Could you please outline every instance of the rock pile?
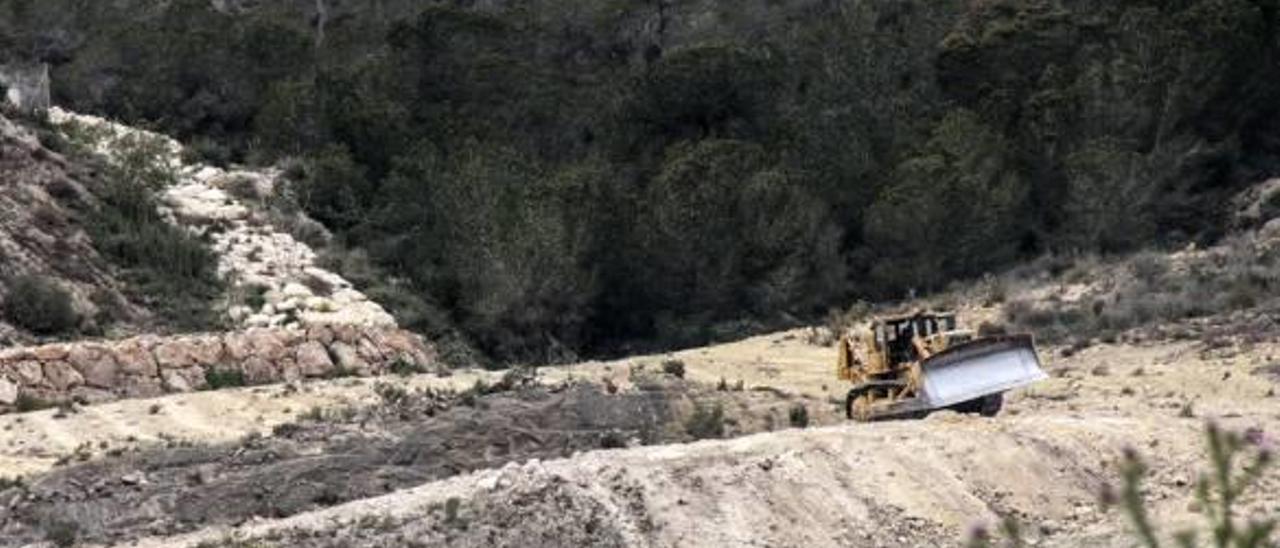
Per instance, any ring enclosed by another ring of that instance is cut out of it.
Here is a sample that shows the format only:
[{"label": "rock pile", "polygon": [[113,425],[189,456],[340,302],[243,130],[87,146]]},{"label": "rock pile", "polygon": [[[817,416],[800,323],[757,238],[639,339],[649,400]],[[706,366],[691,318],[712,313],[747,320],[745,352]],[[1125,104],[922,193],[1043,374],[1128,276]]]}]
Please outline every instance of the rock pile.
[{"label": "rock pile", "polygon": [[119,144],[128,140],[146,140],[157,144],[158,162],[174,169],[178,183],[160,192],[163,212],[173,223],[211,239],[213,251],[219,256],[219,273],[229,282],[236,294],[253,296],[228,306],[227,314],[235,324],[247,327],[298,327],[341,324],[395,327],[395,319],[380,306],[355,289],[342,277],[318,266],[316,253],[306,244],[272,226],[250,206],[232,195],[232,188],[264,199],[275,192],[279,171],[226,170],[201,164],[184,164],[181,145],[170,138],[95,117],[68,112],[54,107],[50,112],[50,120],[57,125],[75,129],[77,134],[92,141],[92,148],[110,160],[115,158]]},{"label": "rock pile", "polygon": [[116,341],[62,343],[0,350],[0,412],[14,411],[22,399],[51,403],[73,400],[97,402],[127,397],[148,397],[170,392],[183,392],[207,388],[210,379],[232,379],[229,383],[250,385],[344,375],[375,375],[399,366],[423,371],[438,364],[436,351],[419,336],[394,327],[314,326],[307,329],[253,328],[238,332],[161,337],[147,335]]}]

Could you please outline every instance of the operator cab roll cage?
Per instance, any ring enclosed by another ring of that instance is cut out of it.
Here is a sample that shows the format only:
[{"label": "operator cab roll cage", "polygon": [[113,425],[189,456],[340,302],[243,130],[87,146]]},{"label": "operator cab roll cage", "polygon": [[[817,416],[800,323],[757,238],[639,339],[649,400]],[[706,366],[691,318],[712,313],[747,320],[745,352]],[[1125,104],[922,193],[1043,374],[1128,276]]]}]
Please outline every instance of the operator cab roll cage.
[{"label": "operator cab roll cage", "polygon": [[954,315],[945,314],[917,313],[912,315],[886,319],[878,322],[872,327],[877,345],[887,350],[891,363],[904,363],[918,360],[917,352],[911,341],[916,337],[925,337],[956,330],[956,320]]}]

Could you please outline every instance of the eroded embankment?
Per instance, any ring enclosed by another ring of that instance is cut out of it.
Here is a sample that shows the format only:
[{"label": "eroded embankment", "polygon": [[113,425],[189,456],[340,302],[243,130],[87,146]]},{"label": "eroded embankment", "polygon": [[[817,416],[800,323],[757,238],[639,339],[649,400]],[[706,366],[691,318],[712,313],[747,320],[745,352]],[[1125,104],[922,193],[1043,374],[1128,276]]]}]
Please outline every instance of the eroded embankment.
[{"label": "eroded embankment", "polygon": [[296,422],[276,426],[270,436],[253,436],[231,444],[199,445],[176,442],[151,450],[109,452],[105,457],[60,468],[0,493],[6,511],[0,519],[0,545],[33,543],[70,528],[80,542],[122,542],[150,535],[175,534],[214,525],[238,524],[254,518],[284,517],[378,495],[469,472],[532,459],[553,459],[602,448],[681,442],[691,439],[689,417],[697,402],[716,400],[729,409],[725,435],[762,430],[770,422],[742,410],[767,414],[792,402],[768,392],[723,392],[672,379],[651,383],[648,389],[612,393],[597,384],[577,383],[542,386],[507,377],[499,386],[459,393],[427,390],[410,393],[391,383],[379,384],[380,404],[357,408],[317,408]]},{"label": "eroded embankment", "polygon": [[[1124,530],[1114,515],[1102,513],[1095,501],[1099,485],[1114,478],[1113,464],[1124,447],[1141,446],[1158,472],[1148,491],[1160,504],[1186,507],[1185,485],[1202,458],[1197,443],[1201,423],[1195,420],[1145,421],[1121,418],[1054,416],[993,420],[942,415],[923,421],[842,426],[756,435],[732,440],[593,452],[563,460],[514,464],[291,518],[242,526],[237,530],[213,529],[194,536],[149,539],[140,546],[230,546],[249,538],[263,546],[385,546],[412,542],[420,546],[943,546],[959,544],[970,525],[1009,514],[1041,525],[1028,534],[1047,545],[1115,544]],[[1259,492],[1276,486],[1270,477]]]}]

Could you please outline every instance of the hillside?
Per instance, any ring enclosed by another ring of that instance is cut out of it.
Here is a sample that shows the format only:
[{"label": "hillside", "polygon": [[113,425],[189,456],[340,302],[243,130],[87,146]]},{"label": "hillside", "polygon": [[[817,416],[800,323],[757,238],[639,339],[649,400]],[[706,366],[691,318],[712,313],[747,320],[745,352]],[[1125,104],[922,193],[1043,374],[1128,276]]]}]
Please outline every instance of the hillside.
[{"label": "hillside", "polygon": [[[1051,379],[1009,395],[1004,413],[991,419],[940,412],[924,420],[855,425],[843,419],[843,385],[834,378],[832,334],[861,320],[859,306],[818,325],[676,352],[525,370],[442,370],[430,344],[354,315],[293,315],[267,328],[261,312],[233,318],[229,307],[217,307],[229,332],[13,347],[0,352],[0,411],[17,411],[0,417],[0,477],[13,477],[0,492],[3,545],[76,542],[122,546],[559,545],[661,546],[767,544],[936,546],[962,544],[974,528],[1016,518],[1038,546],[1130,545],[1127,519],[1096,504],[1101,489],[1121,482],[1123,455],[1132,447],[1151,466],[1144,493],[1163,533],[1201,523],[1191,486],[1204,467],[1203,424],[1245,433],[1262,451],[1274,444],[1277,332],[1274,321],[1280,237],[1269,203],[1279,185],[1265,180],[1232,198],[1232,236],[1213,246],[1106,258],[1046,259],[908,305],[956,308],[964,325],[1001,324],[1041,335],[1040,357]],[[177,142],[145,157],[178,166],[175,178],[153,191],[165,226],[212,235],[197,240],[217,265],[219,287],[287,286],[291,275],[315,274],[315,266],[288,267],[273,253],[237,254],[227,242],[273,234],[274,210],[231,180],[275,181],[273,172],[227,172],[183,162]],[[45,136],[107,166],[120,165],[128,134],[165,144],[164,137],[57,110]],[[1269,470],[1237,505],[1244,516],[1273,515],[1280,477]],[[257,304],[275,308],[289,295],[279,290]],[[41,278],[71,285],[52,272]]]},{"label": "hillside", "polygon": [[[831,370],[832,349],[809,342],[809,330],[796,330],[672,354],[543,369],[538,384],[502,387],[465,405],[438,389],[466,390],[480,377],[498,385],[499,375],[469,372],[386,381],[341,379],[265,388],[245,388],[94,405],[57,419],[53,410],[0,418],[9,469],[44,470],[62,455],[71,461],[30,477],[5,531],[14,538],[39,538],[49,529],[30,526],[56,517],[75,521],[80,538],[143,546],[369,546],[417,542],[427,546],[559,546],[569,539],[584,545],[655,546],[768,544],[935,546],[960,545],[973,527],[1013,516],[1027,524],[1029,537],[1044,546],[1129,546],[1131,538],[1123,516],[1096,503],[1102,485],[1117,483],[1123,451],[1134,447],[1151,467],[1146,490],[1152,514],[1165,530],[1200,524],[1190,486],[1205,467],[1202,427],[1206,419],[1232,430],[1257,432],[1267,444],[1280,426],[1275,418],[1275,329],[1224,319],[1178,325],[1205,338],[1186,340],[1136,330],[1120,341],[1072,351],[1070,346],[1042,346],[1041,356],[1054,378],[1008,398],[1004,415],[989,419],[943,413],[921,421],[845,424]],[[717,401],[726,411],[724,440],[691,441],[689,418]],[[1273,514],[1280,477],[1270,471],[1241,503],[1244,516]],[[814,427],[801,429],[787,423],[788,409],[805,405]],[[661,373],[660,363],[673,359],[685,364],[685,381]],[[973,308],[968,318],[987,317],[991,309]]]},{"label": "hillside", "polygon": [[[0,161],[0,548],[99,546],[215,548],[441,546],[1200,546],[1276,547],[1280,476],[1274,463],[1280,406],[1280,4],[1275,0],[988,0],[718,1],[120,0],[0,0]],[[976,400],[973,391],[906,420],[856,422],[845,417],[900,397],[935,398],[936,383],[1004,382],[1013,373],[1040,380]],[[871,327],[881,351],[841,350],[841,337]],[[930,310],[952,312],[885,327],[873,319]],[[32,76],[13,94],[14,70]]]},{"label": "hillside", "polygon": [[836,304],[925,294],[1047,254],[1070,256],[1211,244],[1228,233],[1231,196],[1279,171],[1278,11],[1271,0],[1198,0],[1127,3],[1047,0],[792,2],[420,2],[411,0],[246,2],[195,0],[92,3],[46,0],[0,6],[0,57],[50,62],[55,103],[174,134],[210,164],[292,165],[289,201],[334,233],[331,255],[340,273],[379,298],[404,325],[444,341],[457,362],[546,363],[694,345],[812,321]]},{"label": "hillside", "polygon": [[[0,115],[0,178],[0,299],[6,303],[5,314],[0,315],[0,343],[10,345],[32,341],[37,336],[55,335],[59,332],[77,330],[92,332],[108,327],[129,330],[152,325],[153,313],[136,298],[132,298],[118,266],[100,254],[86,228],[86,213],[101,206],[99,199],[86,186],[96,180],[92,167],[77,163],[44,147],[33,131]],[[58,286],[51,291],[65,292],[64,310],[43,313],[31,312],[29,317],[18,314],[15,292],[25,285],[27,291],[48,286],[34,280],[59,280]]]}]

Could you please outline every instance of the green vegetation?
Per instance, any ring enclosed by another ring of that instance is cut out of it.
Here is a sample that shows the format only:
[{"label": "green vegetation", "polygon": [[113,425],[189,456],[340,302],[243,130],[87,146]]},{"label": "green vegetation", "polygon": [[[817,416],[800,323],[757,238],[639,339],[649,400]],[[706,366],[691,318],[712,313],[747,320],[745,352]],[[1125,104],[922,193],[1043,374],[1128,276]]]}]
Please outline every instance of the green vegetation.
[{"label": "green vegetation", "polygon": [[404,377],[423,373],[427,372],[426,368],[411,360],[401,357],[393,361],[389,367],[389,371],[394,374]]},{"label": "green vegetation", "polygon": [[20,392],[15,403],[15,408],[17,412],[22,413],[55,407],[58,405],[44,400],[31,394],[24,392]]},{"label": "green vegetation", "polygon": [[[156,313],[166,326],[186,331],[205,329],[217,324],[217,317],[212,308],[214,301],[222,295],[221,283],[216,274],[216,260],[205,244],[197,237],[166,221],[157,210],[155,193],[174,182],[176,176],[168,162],[168,153],[163,143],[143,138],[130,138],[116,144],[114,161],[104,166],[102,176],[94,181],[93,192],[99,199],[98,207],[88,213],[87,228],[99,252],[121,267],[134,297]],[[68,129],[72,141],[82,148],[93,137],[78,134],[88,129]]]},{"label": "green vegetation", "polygon": [[809,426],[810,420],[808,409],[804,404],[797,404],[788,409],[788,414],[789,424],[795,428],[805,428]]},{"label": "green vegetation", "polygon": [[[822,317],[833,304],[937,292],[954,278],[981,276],[1028,257],[1119,252],[1221,238],[1228,195],[1279,169],[1280,95],[1280,11],[1273,0],[1069,1],[1030,0],[767,3],[742,11],[715,4],[541,0],[486,9],[404,0],[334,4],[321,33],[310,2],[270,2],[219,12],[207,0],[84,2],[73,0],[21,0],[0,5],[0,57],[38,57],[52,63],[57,102],[164,129],[195,145],[193,153],[212,162],[288,162],[294,203],[334,231],[338,268],[392,308],[403,323],[439,339],[449,359],[515,363],[555,362],[591,355],[664,349]],[[117,245],[119,255],[145,265],[158,254],[183,267],[183,280],[200,279],[201,263],[180,241],[114,225],[144,246]]]},{"label": "green vegetation", "polygon": [[70,294],[55,282],[39,276],[19,276],[9,284],[8,294],[3,301],[5,318],[14,324],[39,335],[55,335],[65,333],[75,329],[79,322],[79,316],[73,308]]},{"label": "green vegetation", "polygon": [[[1272,449],[1260,445],[1259,433],[1246,431],[1244,435],[1224,430],[1210,422],[1206,429],[1209,470],[1201,475],[1194,487],[1197,511],[1205,517],[1204,529],[1187,528],[1172,534],[1173,545],[1183,548],[1210,546],[1221,548],[1263,548],[1278,546],[1275,531],[1279,522],[1276,517],[1264,518],[1252,517],[1242,523],[1239,513],[1241,500],[1271,466],[1274,459]],[[1142,484],[1150,468],[1135,450],[1126,451],[1119,465],[1121,484],[1119,492],[1105,485],[1100,496],[1105,507],[1119,509],[1133,526],[1133,535],[1136,545],[1146,548],[1157,548],[1166,545],[1165,536],[1151,520]],[[1000,531],[1009,547],[1026,546],[1021,526],[1010,517],[1001,524]],[[971,548],[988,548],[994,545],[991,535],[985,530],[977,530],[971,537],[968,544]]]},{"label": "green vegetation", "polygon": [[205,371],[206,390],[217,390],[225,388],[246,386],[246,383],[243,372],[238,370],[221,370],[212,368]]},{"label": "green vegetation", "polygon": [[[1176,269],[1172,259],[1162,254],[1142,253],[1131,256],[1121,265],[1127,265],[1127,275],[1106,294],[1080,302],[1037,305],[1028,301],[1014,300],[1005,304],[1005,314],[1010,323],[1021,329],[1032,330],[1045,341],[1085,341],[1095,337],[1108,341],[1129,328],[1154,324],[1167,323],[1274,304],[1280,283],[1280,250],[1270,246],[1260,246],[1248,238],[1232,238],[1213,251],[1200,256],[1182,257]],[[1077,275],[1069,272],[1063,275],[1068,279]]]},{"label": "green vegetation", "polygon": [[80,533],[80,526],[75,522],[57,518],[52,518],[44,524],[45,538],[53,545],[60,548],[68,548],[75,545]]},{"label": "green vegetation", "polygon": [[685,420],[685,429],[687,434],[697,440],[719,438],[723,437],[725,430],[724,406],[719,402],[712,404],[696,403],[692,414]]},{"label": "green vegetation", "polygon": [[684,379],[685,374],[685,364],[682,360],[676,359],[671,359],[662,361],[662,373]]}]

